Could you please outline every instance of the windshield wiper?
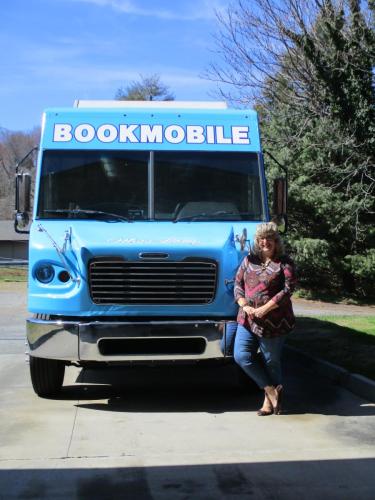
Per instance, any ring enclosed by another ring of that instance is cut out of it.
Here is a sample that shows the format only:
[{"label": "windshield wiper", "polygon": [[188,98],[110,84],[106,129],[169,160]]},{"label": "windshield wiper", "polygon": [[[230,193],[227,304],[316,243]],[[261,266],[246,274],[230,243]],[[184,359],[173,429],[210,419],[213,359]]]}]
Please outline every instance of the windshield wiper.
[{"label": "windshield wiper", "polygon": [[253,218],[254,216],[255,215],[249,212],[225,211],[217,211],[215,212],[203,212],[184,216],[180,217],[177,215],[173,221],[173,222],[186,221],[193,221],[197,219],[203,218],[207,218],[207,220],[212,220],[212,216],[213,217],[232,215],[240,217],[244,215],[251,215]]},{"label": "windshield wiper", "polygon": [[131,222],[133,221],[124,216],[103,211],[96,210],[74,209],[59,209],[51,210],[53,209],[49,209],[42,211],[45,213],[65,214],[74,215],[86,215],[96,217],[94,216],[99,216],[108,218],[112,218],[118,220],[122,220],[127,222]]}]

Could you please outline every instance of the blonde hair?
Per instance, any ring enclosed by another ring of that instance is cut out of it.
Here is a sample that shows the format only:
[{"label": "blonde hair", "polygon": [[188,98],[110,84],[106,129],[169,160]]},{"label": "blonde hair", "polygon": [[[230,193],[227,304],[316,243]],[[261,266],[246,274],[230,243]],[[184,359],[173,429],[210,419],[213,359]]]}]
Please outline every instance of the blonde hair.
[{"label": "blonde hair", "polygon": [[261,251],[258,244],[258,241],[263,238],[270,238],[274,239],[275,243],[275,251],[274,258],[280,258],[285,252],[283,243],[277,229],[277,225],[273,222],[266,223],[262,223],[257,226],[254,238],[254,243],[252,253],[256,255],[260,258],[261,256]]}]

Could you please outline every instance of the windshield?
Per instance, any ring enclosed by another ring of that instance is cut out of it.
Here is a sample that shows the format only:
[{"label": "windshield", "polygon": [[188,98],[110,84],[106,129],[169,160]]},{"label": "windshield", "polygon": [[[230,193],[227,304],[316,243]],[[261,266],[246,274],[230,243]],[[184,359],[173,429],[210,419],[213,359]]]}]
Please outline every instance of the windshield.
[{"label": "windshield", "polygon": [[263,220],[263,214],[258,155],[254,153],[218,152],[190,152],[178,151],[172,152],[122,151],[45,151],[43,159],[37,218],[106,218],[120,221],[145,220],[193,221],[212,220]]}]

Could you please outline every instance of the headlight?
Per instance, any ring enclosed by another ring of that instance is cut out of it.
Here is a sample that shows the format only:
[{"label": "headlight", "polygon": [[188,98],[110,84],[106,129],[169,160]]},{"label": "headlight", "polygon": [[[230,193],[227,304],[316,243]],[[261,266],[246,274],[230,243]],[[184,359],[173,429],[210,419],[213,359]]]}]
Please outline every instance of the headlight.
[{"label": "headlight", "polygon": [[55,274],[54,270],[52,266],[48,264],[44,264],[37,267],[35,272],[35,276],[37,280],[44,284],[49,283],[53,280]]}]

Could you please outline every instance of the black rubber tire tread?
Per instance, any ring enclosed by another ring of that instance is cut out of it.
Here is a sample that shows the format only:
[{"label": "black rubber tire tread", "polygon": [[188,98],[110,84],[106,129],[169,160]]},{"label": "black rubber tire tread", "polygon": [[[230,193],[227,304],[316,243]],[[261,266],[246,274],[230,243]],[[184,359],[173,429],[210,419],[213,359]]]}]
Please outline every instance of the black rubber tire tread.
[{"label": "black rubber tire tread", "polygon": [[63,384],[65,370],[65,366],[64,362],[57,360],[46,359],[30,356],[30,374],[33,388],[36,394],[41,397],[46,397],[55,395],[60,392]]}]

